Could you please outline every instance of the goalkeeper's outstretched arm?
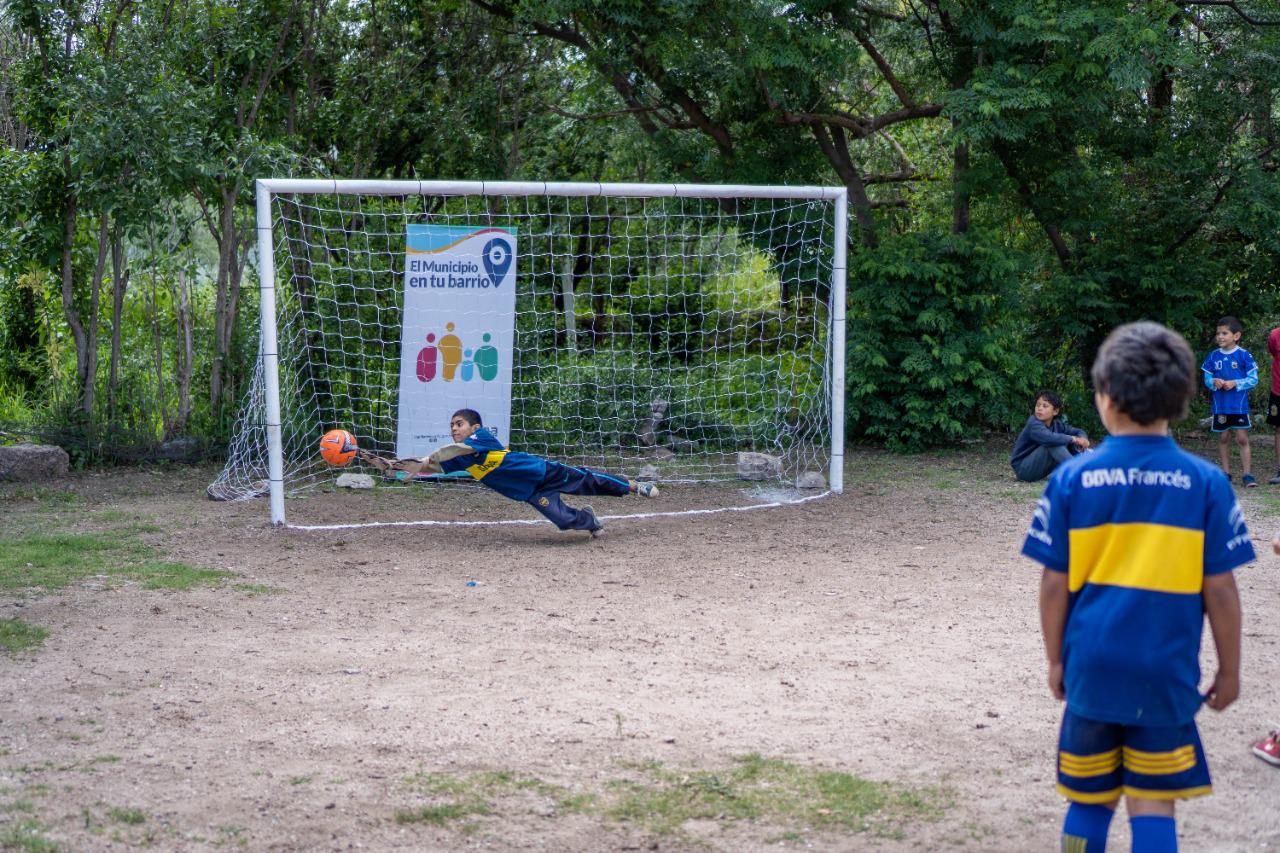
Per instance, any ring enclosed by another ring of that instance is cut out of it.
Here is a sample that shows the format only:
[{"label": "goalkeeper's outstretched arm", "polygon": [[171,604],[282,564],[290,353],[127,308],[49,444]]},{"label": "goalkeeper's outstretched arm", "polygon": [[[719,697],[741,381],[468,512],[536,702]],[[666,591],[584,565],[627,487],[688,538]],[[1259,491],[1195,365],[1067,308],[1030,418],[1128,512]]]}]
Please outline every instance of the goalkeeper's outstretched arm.
[{"label": "goalkeeper's outstretched arm", "polygon": [[463,443],[453,443],[442,447],[433,452],[427,459],[413,458],[399,459],[382,457],[362,449],[357,451],[358,457],[364,462],[379,470],[383,474],[403,479],[423,473],[430,474],[440,474],[444,471],[441,463],[461,456],[476,454],[475,448]]},{"label": "goalkeeper's outstretched arm", "polygon": [[438,462],[430,458],[426,459],[414,458],[401,459],[381,457],[369,451],[361,449],[356,452],[360,460],[375,468],[385,475],[394,477],[398,479],[406,479],[422,473],[436,474],[444,472]]}]

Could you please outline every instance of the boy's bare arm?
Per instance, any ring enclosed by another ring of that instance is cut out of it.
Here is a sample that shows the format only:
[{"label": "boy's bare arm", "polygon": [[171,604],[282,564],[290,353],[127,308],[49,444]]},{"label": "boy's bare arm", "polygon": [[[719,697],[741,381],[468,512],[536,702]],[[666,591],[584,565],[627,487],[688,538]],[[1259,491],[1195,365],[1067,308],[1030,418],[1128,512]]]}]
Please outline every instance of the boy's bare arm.
[{"label": "boy's bare arm", "polygon": [[461,456],[468,455],[472,455],[477,452],[475,448],[463,443],[452,443],[439,448],[430,455],[429,461],[437,464]]},{"label": "boy's bare arm", "polygon": [[1048,685],[1055,698],[1062,701],[1065,697],[1061,651],[1069,598],[1067,574],[1045,568],[1042,574],[1040,590],[1040,612],[1042,632],[1048,665]]},{"label": "boy's bare arm", "polygon": [[1215,677],[1206,694],[1206,702],[1210,708],[1219,711],[1223,710],[1235,701],[1239,694],[1241,610],[1238,592],[1233,571],[1205,577],[1202,595],[1217,653],[1218,667]]},{"label": "boy's bare arm", "polygon": [[425,460],[416,458],[398,459],[381,457],[362,449],[357,451],[358,456],[361,460],[377,469],[384,474],[388,474],[394,476],[398,473],[408,476],[413,476],[423,472],[432,473],[442,473],[442,469],[437,462],[430,459]]}]

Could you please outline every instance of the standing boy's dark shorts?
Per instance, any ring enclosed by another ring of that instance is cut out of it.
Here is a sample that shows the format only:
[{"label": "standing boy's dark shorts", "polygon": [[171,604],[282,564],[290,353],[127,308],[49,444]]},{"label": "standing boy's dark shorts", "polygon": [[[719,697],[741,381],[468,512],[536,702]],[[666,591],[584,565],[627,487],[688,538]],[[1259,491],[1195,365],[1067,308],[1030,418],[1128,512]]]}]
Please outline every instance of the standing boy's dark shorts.
[{"label": "standing boy's dark shorts", "polygon": [[1269,394],[1269,399],[1266,422],[1271,425],[1280,427],[1280,396],[1273,392]]},{"label": "standing boy's dark shorts", "polygon": [[1251,423],[1249,414],[1214,414],[1212,418],[1211,431],[1216,433],[1223,432],[1233,429],[1251,429]]}]

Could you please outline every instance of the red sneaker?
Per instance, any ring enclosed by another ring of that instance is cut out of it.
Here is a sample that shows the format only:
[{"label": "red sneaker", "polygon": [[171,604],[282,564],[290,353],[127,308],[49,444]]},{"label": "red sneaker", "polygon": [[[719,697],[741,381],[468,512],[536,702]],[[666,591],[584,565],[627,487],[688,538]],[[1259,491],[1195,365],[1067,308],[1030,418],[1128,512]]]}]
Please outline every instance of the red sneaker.
[{"label": "red sneaker", "polygon": [[1263,740],[1251,747],[1253,754],[1270,764],[1280,767],[1280,729],[1273,731]]}]

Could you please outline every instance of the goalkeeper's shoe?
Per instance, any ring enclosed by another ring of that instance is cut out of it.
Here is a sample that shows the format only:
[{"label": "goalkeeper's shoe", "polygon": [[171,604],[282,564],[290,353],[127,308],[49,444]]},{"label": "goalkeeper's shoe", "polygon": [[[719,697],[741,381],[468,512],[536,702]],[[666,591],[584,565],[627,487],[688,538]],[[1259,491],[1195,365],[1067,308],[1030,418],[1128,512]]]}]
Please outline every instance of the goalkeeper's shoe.
[{"label": "goalkeeper's shoe", "polygon": [[653,483],[637,483],[637,495],[647,498],[654,498],[658,497],[660,493],[657,484]]},{"label": "goalkeeper's shoe", "polygon": [[604,528],[604,523],[596,516],[592,507],[588,505],[582,507],[582,512],[589,514],[591,518],[591,525],[587,528],[592,538],[598,537]]}]

